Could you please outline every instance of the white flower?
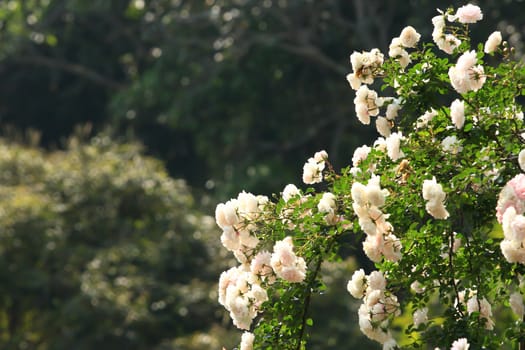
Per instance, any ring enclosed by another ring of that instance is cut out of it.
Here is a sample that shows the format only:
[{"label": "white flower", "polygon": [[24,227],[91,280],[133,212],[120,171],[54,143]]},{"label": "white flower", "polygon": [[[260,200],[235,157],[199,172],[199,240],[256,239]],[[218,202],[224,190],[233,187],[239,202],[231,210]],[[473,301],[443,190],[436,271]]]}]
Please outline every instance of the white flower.
[{"label": "white flower", "polygon": [[464,53],[458,60],[456,65],[449,68],[448,74],[453,88],[459,93],[464,93],[470,91],[478,91],[483,85],[486,79],[484,72],[483,66],[479,65],[475,66],[477,60],[476,53],[473,49],[472,51]]},{"label": "white flower", "polygon": [[271,278],[273,271],[271,267],[271,254],[267,251],[261,251],[254,257],[250,264],[250,271],[255,275],[260,276],[262,280],[266,280],[267,278]]},{"label": "white flower", "polygon": [[253,350],[253,344],[255,337],[253,333],[248,332],[244,332],[241,337],[240,350]]},{"label": "white flower", "polygon": [[480,8],[477,5],[468,4],[459,8],[458,7],[456,14],[448,20],[454,20],[458,19],[460,23],[468,24],[469,23],[475,23],[483,18],[483,15]]},{"label": "white flower", "polygon": [[360,164],[359,163],[367,158],[369,153],[370,153],[371,149],[368,145],[364,145],[363,146],[356,148],[353,154],[352,161],[353,166],[356,167]]},{"label": "white flower", "polygon": [[445,19],[443,15],[438,15],[432,18],[432,22],[434,27],[432,34],[433,39],[436,43],[441,40],[443,39],[444,35],[445,23]]},{"label": "white flower", "polygon": [[325,220],[329,225],[333,225],[337,223],[338,219],[336,215],[336,208],[337,210],[336,202],[336,198],[331,192],[327,192],[323,194],[323,195],[317,207],[319,212],[326,213]]},{"label": "white flower", "polygon": [[366,289],[366,276],[362,268],[354,272],[350,281],[348,282],[347,287],[348,292],[355,298],[360,299],[364,296],[364,293]]},{"label": "white flower", "polygon": [[492,330],[494,326],[494,322],[491,317],[492,317],[492,312],[490,303],[488,302],[486,298],[478,299],[476,295],[473,295],[467,302],[467,311],[470,315],[475,312],[479,312],[479,317],[486,320],[485,329]]},{"label": "white flower", "polygon": [[232,226],[238,223],[240,219],[237,213],[237,204],[236,200],[230,200],[229,202],[223,203],[218,204],[216,208],[215,213],[216,222],[219,227],[223,229],[228,226]]},{"label": "white flower", "polygon": [[304,164],[303,169],[303,182],[306,184],[313,184],[318,183],[322,181],[322,169],[320,169],[319,165],[312,159],[313,160],[309,160]]},{"label": "white flower", "polygon": [[423,115],[419,117],[416,123],[416,127],[419,128],[421,128],[427,126],[430,121],[437,115],[438,115],[438,112],[432,108],[430,111],[426,111]]},{"label": "white flower", "polygon": [[285,202],[287,202],[294,197],[300,195],[300,192],[298,188],[293,184],[287,184],[283,190],[282,197]]},{"label": "white flower", "polygon": [[266,291],[257,284],[252,282],[254,279],[250,271],[245,270],[246,266],[234,267],[222,273],[219,280],[219,296],[218,300],[229,312],[235,326],[241,329],[249,330],[252,320],[258,313],[256,306],[267,300],[267,296]]},{"label": "white flower", "polygon": [[356,96],[354,99],[355,109],[356,115],[361,122],[367,126],[370,122],[370,116],[377,116],[379,112],[378,102],[380,105],[382,101],[374,90],[369,89],[366,85],[362,85],[356,92]]},{"label": "white flower", "polygon": [[419,40],[421,36],[412,26],[406,26],[402,31],[400,35],[400,39],[401,43],[404,47],[410,48],[415,47]]},{"label": "white flower", "polygon": [[361,123],[365,125],[369,125],[370,123],[370,116],[367,105],[363,103],[356,103],[355,105],[355,109],[356,115],[358,119]]},{"label": "white flower", "polygon": [[381,235],[374,235],[376,236],[369,235],[363,242],[363,249],[367,257],[374,262],[380,262],[382,257],[381,252],[382,254],[382,247],[383,241]]},{"label": "white flower", "polygon": [[321,182],[323,178],[322,173],[325,167],[325,161],[328,157],[326,151],[320,151],[315,153],[314,157],[310,158],[306,162],[303,167],[303,182],[306,184],[313,184]]},{"label": "white flower", "polygon": [[390,123],[386,118],[382,117],[378,117],[376,120],[376,128],[379,134],[385,137],[388,137],[391,133],[391,127]]},{"label": "white flower", "polygon": [[392,103],[388,104],[387,109],[385,114],[386,118],[386,119],[391,120],[395,119],[398,115],[398,112],[401,108],[401,106],[398,99],[394,99]]},{"label": "white flower", "polygon": [[485,43],[484,48],[484,52],[489,54],[490,53],[494,52],[501,43],[502,41],[502,36],[500,31],[495,31],[490,35]]},{"label": "white flower", "polygon": [[515,292],[510,295],[510,299],[509,301],[511,308],[516,315],[521,319],[523,318],[525,306],[524,308],[523,297],[520,292]]},{"label": "white flower", "polygon": [[403,50],[403,45],[402,47],[401,39],[398,37],[394,37],[391,41],[390,45],[389,46],[389,56],[395,58],[399,56]]},{"label": "white flower", "polygon": [[452,102],[452,103],[450,107],[450,112],[451,118],[453,123],[457,129],[461,129],[463,126],[465,121],[464,108],[465,110],[464,101],[459,101],[461,100],[457,99]]},{"label": "white flower", "polygon": [[411,61],[409,53],[407,51],[403,50],[403,51],[399,57],[398,56],[398,60],[399,62],[401,67],[404,68],[408,66],[412,61]]},{"label": "white flower", "polygon": [[449,54],[452,54],[456,48],[460,46],[461,42],[457,37],[452,34],[446,34],[438,39],[436,42],[437,45],[440,49]]},{"label": "white flower", "polygon": [[259,207],[259,198],[251,193],[248,193],[244,191],[238,194],[237,200],[238,212],[239,216],[243,218],[248,220],[252,220],[256,218],[260,212]]},{"label": "white flower", "polygon": [[400,260],[402,256],[401,252],[402,246],[401,241],[393,234],[388,234],[384,239],[382,250],[382,252],[385,257],[385,259],[394,262],[396,262]]},{"label": "white flower", "polygon": [[404,153],[400,149],[400,144],[401,140],[403,137],[401,133],[402,132],[396,132],[387,137],[386,141],[387,149],[387,153],[390,158],[392,161],[396,161],[401,158],[404,157]]},{"label": "white flower", "polygon": [[424,180],[423,185],[422,191],[423,195],[423,198],[428,201],[442,201],[445,199],[446,195],[443,190],[441,184],[437,183],[436,179],[434,176],[432,180]]},{"label": "white flower", "polygon": [[444,202],[446,195],[442,188],[441,184],[437,183],[437,182],[434,176],[432,180],[424,180],[422,190],[423,198],[427,201],[426,205],[426,209],[428,213],[437,219],[445,219],[449,217],[449,214],[444,205]]},{"label": "white flower", "polygon": [[420,294],[424,292],[425,290],[424,286],[423,288],[420,282],[416,281],[414,281],[411,285],[411,291],[412,289],[415,293]]},{"label": "white flower", "polygon": [[450,350],[468,350],[470,345],[469,344],[466,338],[461,338],[455,341],[454,341]]},{"label": "white flower", "polygon": [[370,290],[374,290],[383,291],[386,289],[386,280],[381,271],[374,271],[372,272],[371,272],[367,279],[368,283],[368,287]]},{"label": "white flower", "polygon": [[328,159],[328,155],[326,151],[325,150],[321,150],[321,151],[316,152],[313,157],[315,161],[319,163],[322,162],[326,161]]},{"label": "white flower", "polygon": [[346,78],[347,80],[353,90],[357,90],[361,85],[361,80],[353,73],[351,73],[346,76]]},{"label": "white flower", "polygon": [[458,38],[451,34],[446,34],[445,31],[446,24],[445,23],[445,15],[439,15],[432,18],[432,22],[434,26],[434,29],[432,33],[432,37],[438,48],[451,55],[456,47],[457,48],[461,43],[461,42]]},{"label": "white flower", "polygon": [[521,169],[525,172],[525,149],[524,149],[522,150],[521,150],[518,156],[518,162]]},{"label": "white flower", "polygon": [[413,314],[413,322],[415,327],[417,327],[422,324],[427,322],[428,320],[428,315],[427,317],[428,309],[428,308],[424,307],[426,308],[416,310]]},{"label": "white flower", "polygon": [[374,76],[380,68],[383,63],[383,54],[376,48],[368,52],[355,52],[351,55],[350,59],[353,71],[353,75],[347,76],[347,79],[351,85],[351,86],[355,91],[361,83],[368,84],[372,84],[374,80]]},{"label": "white flower", "polygon": [[272,268],[277,276],[289,282],[295,283],[303,281],[306,275],[306,263],[302,257],[297,257],[293,251],[293,242],[291,237],[287,237],[281,241],[276,242],[273,249],[274,251],[270,261]]},{"label": "white flower", "polygon": [[358,182],[354,182],[352,185],[351,189],[351,193],[352,199],[356,205],[360,206],[364,206],[368,200],[367,195],[367,190],[366,186]]},{"label": "white flower", "polygon": [[395,339],[391,338],[389,339],[383,343],[383,350],[392,350],[396,349],[397,345]]},{"label": "white flower", "polygon": [[325,192],[327,193],[324,193],[317,207],[318,207],[319,212],[327,213],[336,209],[336,199],[335,195],[329,192]]},{"label": "white flower", "polygon": [[451,135],[453,136],[447,136],[442,142],[442,147],[445,152],[448,152],[452,154],[457,154],[462,151],[462,147],[459,141],[455,135]]}]

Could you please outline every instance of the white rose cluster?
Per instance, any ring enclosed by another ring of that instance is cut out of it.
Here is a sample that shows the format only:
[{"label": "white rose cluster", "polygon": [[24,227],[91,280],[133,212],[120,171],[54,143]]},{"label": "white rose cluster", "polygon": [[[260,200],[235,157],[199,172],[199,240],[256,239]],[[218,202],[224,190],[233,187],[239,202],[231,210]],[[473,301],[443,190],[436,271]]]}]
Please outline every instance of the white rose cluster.
[{"label": "white rose cluster", "polygon": [[289,282],[295,283],[302,282],[306,275],[306,265],[305,261],[302,257],[298,257],[293,251],[294,245],[291,237],[286,237],[286,238],[275,243],[273,253],[270,260],[271,267],[277,276]]},{"label": "white rose cluster", "polygon": [[363,245],[364,252],[373,262],[379,262],[383,256],[386,260],[393,261],[399,261],[401,258],[401,252],[402,246],[400,241],[393,233],[393,227],[387,220],[389,215],[382,212],[380,208],[385,204],[386,198],[388,191],[380,188],[380,180],[379,176],[372,176],[367,185],[356,182],[352,185],[351,194],[353,201],[353,208],[358,218],[360,227],[367,235]]},{"label": "white rose cluster", "polygon": [[446,19],[450,22],[458,22],[464,24],[474,23],[482,19],[483,15],[479,7],[471,4],[468,4],[457,9],[456,15],[447,15],[443,13],[433,18],[432,21],[434,28],[432,35],[434,41],[438,47],[440,49],[449,54],[452,54],[456,48],[460,46],[461,42],[454,34],[446,32]]},{"label": "white rose cluster", "polygon": [[253,223],[261,214],[264,210],[264,206],[269,202],[267,196],[258,196],[242,191],[237,198],[217,205],[215,212],[216,223],[223,231],[221,238],[221,242],[228,250],[232,251],[239,262],[243,263],[247,261],[247,257],[257,245],[259,241],[255,235],[256,226]]},{"label": "white rose cluster", "polygon": [[458,93],[462,94],[471,91],[477,91],[482,88],[486,80],[483,65],[477,65],[477,57],[476,52],[473,50],[464,53],[460,56],[455,66],[450,67],[448,73],[452,86]]},{"label": "white rose cluster", "polygon": [[384,59],[384,55],[376,48],[368,52],[353,52],[350,58],[353,71],[353,73],[348,74],[346,78],[353,90],[357,90],[362,84],[372,84],[376,75],[380,72]]},{"label": "white rose cluster", "polygon": [[[260,310],[261,305],[269,299],[265,286],[274,284],[278,277],[291,283],[302,282],[306,275],[306,262],[302,257],[298,257],[293,251],[293,242],[291,236],[275,243],[272,253],[263,250],[256,253],[259,240],[256,236],[257,220],[261,220],[262,215],[268,202],[268,198],[264,196],[258,196],[242,191],[238,197],[217,205],[215,216],[217,224],[223,231],[221,241],[228,250],[232,251],[241,265],[229,269],[221,274],[219,281],[219,295],[218,300],[229,312],[235,326],[241,329],[248,330]],[[249,349],[254,339],[248,334],[243,336],[241,347]],[[290,197],[300,193],[296,188],[289,186],[287,192]]]},{"label": "white rose cluster", "polygon": [[323,151],[316,152],[313,157],[309,158],[303,167],[303,182],[306,184],[313,184],[322,182],[323,178],[322,172],[325,167],[325,162],[328,158],[328,155],[326,151],[322,150]]},{"label": "white rose cluster", "polygon": [[460,46],[461,42],[456,36],[450,33],[446,33],[446,16],[443,14],[433,17],[432,21],[434,28],[432,33],[432,37],[434,41],[438,47],[440,49],[448,54],[452,54],[456,48]]},{"label": "white rose cluster", "polygon": [[219,295],[218,302],[228,310],[235,326],[241,329],[248,330],[260,307],[268,298],[266,290],[260,285],[259,280],[250,270],[248,265],[244,264],[237,267],[233,267],[221,274],[219,281]]},{"label": "white rose cluster", "polygon": [[[402,100],[389,97],[379,97],[376,91],[369,89],[366,85],[362,85],[357,89],[355,98],[354,99],[355,112],[358,119],[363,125],[369,125],[371,121],[371,117],[377,117],[375,124],[376,129],[381,136],[385,137],[389,137],[394,124],[394,120],[398,115],[399,110],[402,108]],[[381,107],[386,106],[385,117],[379,115]]]},{"label": "white rose cluster", "polygon": [[389,56],[397,60],[402,68],[407,67],[411,62],[410,56],[406,49],[407,48],[414,48],[417,44],[421,36],[412,26],[406,26],[402,31],[399,37],[393,38],[389,46]]},{"label": "white rose cluster", "polygon": [[388,348],[395,348],[396,343],[388,329],[391,317],[400,315],[400,306],[397,297],[392,293],[386,289],[387,282],[381,271],[374,271],[367,276],[362,269],[354,272],[352,279],[348,282],[347,289],[351,295],[358,299],[363,299],[363,303],[360,307],[358,312],[360,329],[365,335],[371,339],[379,342]]},{"label": "white rose cluster", "polygon": [[437,219],[447,219],[449,216],[449,212],[445,209],[444,203],[446,196],[441,184],[437,183],[436,179],[434,176],[432,180],[424,180],[422,190],[423,198],[427,201],[426,205],[426,209],[428,213]]}]

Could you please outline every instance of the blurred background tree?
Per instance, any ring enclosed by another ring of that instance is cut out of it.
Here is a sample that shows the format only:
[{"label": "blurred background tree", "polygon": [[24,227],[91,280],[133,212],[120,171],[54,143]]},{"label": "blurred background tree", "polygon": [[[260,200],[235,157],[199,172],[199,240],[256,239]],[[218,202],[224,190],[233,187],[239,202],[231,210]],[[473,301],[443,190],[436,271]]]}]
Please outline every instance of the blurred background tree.
[{"label": "blurred background tree", "polygon": [[[132,134],[144,143],[148,152],[164,160],[171,174],[185,178],[194,187],[212,189],[222,200],[244,187],[256,192],[270,192],[296,179],[305,158],[317,149],[326,148],[336,166],[348,164],[353,148],[372,138],[369,129],[360,127],[355,121],[352,103],[353,96],[344,78],[349,69],[348,58],[352,50],[378,47],[384,51],[392,38],[408,22],[428,37],[431,30],[429,20],[435,13],[435,3],[431,1],[330,0],[326,1],[289,0],[149,0],[2,0],[0,14],[0,122],[41,130],[43,144],[48,146],[69,135],[76,124],[90,122],[98,129],[111,124],[117,134]],[[482,4],[486,19],[475,28],[480,42],[497,26],[521,53],[524,28],[520,16],[524,1],[489,1]]]},{"label": "blurred background tree", "polygon": [[221,343],[229,344],[223,312],[216,303],[216,278],[228,262],[217,241],[213,217],[203,215],[195,208],[193,198],[183,180],[171,180],[159,161],[140,155],[140,148],[134,144],[115,144],[108,136],[97,136],[87,144],[81,144],[73,137],[66,150],[48,153],[36,149],[0,142],[0,347],[6,349],[155,349],[176,339],[180,340],[197,332],[210,332],[208,342],[220,341],[211,337],[220,333]]},{"label": "blurred background tree", "polygon": [[[35,129],[41,136],[32,148],[3,140],[0,147],[0,345],[7,349],[116,349],[214,349],[235,344],[229,320],[215,302],[215,282],[229,261],[218,245],[219,235],[209,217],[215,203],[225,200],[241,190],[269,194],[299,180],[303,162],[317,150],[326,149],[335,167],[348,165],[354,148],[376,137],[356,122],[352,101],[354,96],[345,79],[351,52],[379,47],[384,53],[391,39],[408,23],[429,38],[436,5],[433,1],[322,0],[0,0],[0,124],[5,137]],[[320,317],[312,343],[312,349],[333,349],[351,345],[347,335],[355,322],[352,299],[328,293],[319,302]],[[486,17],[472,31],[480,43],[494,30],[500,30],[522,56],[525,27],[522,17],[525,4],[522,0],[487,0],[480,4]],[[343,294],[351,264],[330,267],[327,277]],[[90,142],[67,141],[77,125],[92,125]],[[326,308],[339,310],[341,315],[322,313]],[[144,145],[144,152],[160,160],[143,156],[137,141]],[[110,137],[98,132],[111,128]],[[451,1],[450,5],[464,5],[464,1]]]}]

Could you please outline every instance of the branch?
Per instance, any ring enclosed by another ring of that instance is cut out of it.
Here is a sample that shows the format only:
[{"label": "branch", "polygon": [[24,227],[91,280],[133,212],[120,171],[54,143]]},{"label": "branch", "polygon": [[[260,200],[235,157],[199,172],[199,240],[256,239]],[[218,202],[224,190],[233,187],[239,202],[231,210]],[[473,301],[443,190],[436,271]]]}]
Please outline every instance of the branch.
[{"label": "branch", "polygon": [[49,68],[61,70],[88,80],[113,90],[120,90],[128,86],[126,84],[113,80],[85,66],[76,63],[72,63],[64,61],[43,56],[38,55],[36,56],[32,56],[20,57],[16,59],[15,64],[21,64],[46,67]]},{"label": "branch", "polygon": [[275,36],[260,34],[254,36],[254,41],[269,46],[273,45],[288,52],[302,57],[319,64],[324,67],[329,69],[339,75],[343,74],[346,75],[349,69],[345,66],[340,64],[325,54],[318,48],[313,45],[305,43],[306,44],[294,45],[277,41]]},{"label": "branch", "polygon": [[[304,303],[303,308],[303,312],[301,322],[301,326],[297,346],[297,350],[300,350],[305,332],[310,304],[311,300],[312,291],[311,284],[315,282],[323,261],[322,257],[318,257],[318,259],[312,276],[307,286],[307,294]],[[333,244],[331,244],[330,247],[331,248]]]},{"label": "branch", "polygon": [[345,66],[338,63],[326,55],[318,48],[312,45],[308,44],[301,46],[297,46],[291,45],[284,43],[278,43],[277,46],[289,52],[303,57],[321,65],[331,70],[335,73],[341,75],[346,75],[350,69]]}]

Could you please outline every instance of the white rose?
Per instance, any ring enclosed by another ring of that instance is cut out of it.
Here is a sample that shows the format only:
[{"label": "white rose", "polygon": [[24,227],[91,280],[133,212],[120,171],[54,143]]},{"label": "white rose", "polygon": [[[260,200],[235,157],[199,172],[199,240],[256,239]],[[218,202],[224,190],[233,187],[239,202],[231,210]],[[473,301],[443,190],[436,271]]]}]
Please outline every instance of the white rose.
[{"label": "white rose", "polygon": [[502,36],[500,31],[495,31],[490,35],[485,43],[484,48],[484,52],[486,53],[490,53],[494,52],[501,43],[502,41]]},{"label": "white rose", "polygon": [[457,99],[452,102],[452,103],[450,107],[450,112],[451,118],[453,123],[457,129],[461,129],[463,126],[465,121],[464,108],[465,110],[464,102]]},{"label": "white rose", "polygon": [[406,26],[402,31],[400,35],[400,39],[401,43],[404,47],[410,48],[415,47],[415,46],[418,42],[421,36],[412,26]]}]

